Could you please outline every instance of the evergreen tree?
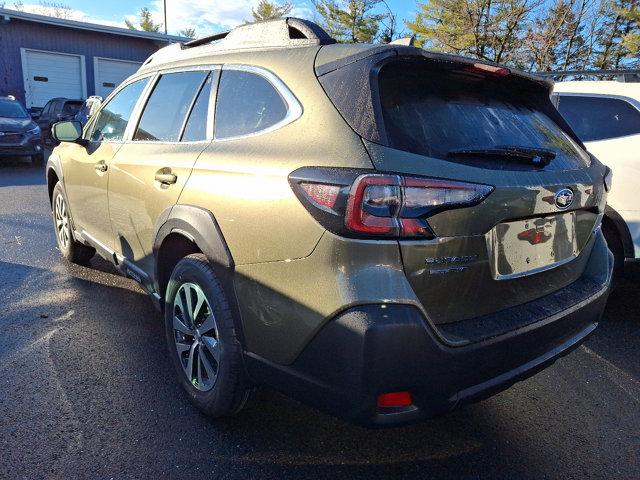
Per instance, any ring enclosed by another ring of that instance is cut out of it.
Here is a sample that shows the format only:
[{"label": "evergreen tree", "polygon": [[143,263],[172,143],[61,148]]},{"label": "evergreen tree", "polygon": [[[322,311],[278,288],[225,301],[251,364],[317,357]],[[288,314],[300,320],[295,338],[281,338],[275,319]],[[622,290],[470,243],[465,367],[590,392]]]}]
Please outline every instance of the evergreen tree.
[{"label": "evergreen tree", "polygon": [[378,34],[381,20],[385,18],[385,14],[376,14],[371,12],[379,5],[380,0],[349,0],[340,4],[333,0],[312,0],[317,11],[323,20],[324,26],[328,33],[339,42],[346,43],[370,43],[374,42]]},{"label": "evergreen tree", "polygon": [[125,19],[125,23],[127,27],[131,30],[140,30],[150,32],[159,32],[164,24],[160,23],[155,23],[152,18],[152,15],[149,9],[145,7],[142,7],[139,16],[138,25],[136,25],[128,19]]},{"label": "evergreen tree", "polygon": [[599,47],[595,61],[595,67],[602,69],[617,69],[629,64],[638,64],[638,59],[633,57],[633,52],[637,52],[638,35],[640,34],[639,11],[639,0],[605,0],[600,10],[602,20],[596,33],[597,41]]},{"label": "evergreen tree", "polygon": [[196,36],[196,32],[194,28],[184,28],[179,31],[178,34],[183,37],[190,38],[195,38]]},{"label": "evergreen tree", "polygon": [[280,4],[266,0],[261,0],[256,8],[252,8],[251,12],[252,12],[253,21],[262,21],[276,19],[284,17],[290,14],[293,8],[293,4],[287,2]]}]

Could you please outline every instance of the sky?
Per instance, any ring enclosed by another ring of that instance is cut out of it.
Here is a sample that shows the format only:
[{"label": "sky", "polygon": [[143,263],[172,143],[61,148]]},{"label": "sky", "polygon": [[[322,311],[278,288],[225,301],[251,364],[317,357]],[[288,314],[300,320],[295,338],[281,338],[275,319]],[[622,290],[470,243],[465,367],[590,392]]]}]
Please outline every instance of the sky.
[{"label": "sky", "polygon": [[[197,37],[231,28],[251,18],[251,8],[257,4],[259,0],[166,0],[168,20],[167,21],[169,33],[175,34],[183,28],[195,28]],[[153,13],[155,21],[163,23],[162,6],[164,0],[108,0],[104,1],[88,0],[54,0],[48,3],[61,3],[74,9],[72,19],[124,27],[124,18],[135,20],[141,8],[146,7]],[[417,3],[412,0],[386,0],[387,4],[400,20],[414,19]],[[314,20],[315,10],[310,0],[291,0],[295,7],[292,15]],[[25,10],[37,13],[41,7],[38,0],[22,0]],[[4,0],[7,8],[11,8],[14,0]],[[382,8],[377,8],[381,13],[386,10]],[[403,26],[403,21],[398,22]]]}]

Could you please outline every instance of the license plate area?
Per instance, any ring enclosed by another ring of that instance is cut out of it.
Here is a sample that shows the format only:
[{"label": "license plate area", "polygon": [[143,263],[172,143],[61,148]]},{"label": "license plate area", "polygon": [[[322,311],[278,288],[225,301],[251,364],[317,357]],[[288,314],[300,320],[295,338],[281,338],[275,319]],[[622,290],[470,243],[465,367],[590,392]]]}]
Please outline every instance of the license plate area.
[{"label": "license plate area", "polygon": [[579,250],[576,233],[576,212],[568,212],[548,216],[508,222],[497,224],[487,235],[487,242],[493,277],[497,280],[510,279],[529,275],[557,267],[572,260],[579,254]]}]

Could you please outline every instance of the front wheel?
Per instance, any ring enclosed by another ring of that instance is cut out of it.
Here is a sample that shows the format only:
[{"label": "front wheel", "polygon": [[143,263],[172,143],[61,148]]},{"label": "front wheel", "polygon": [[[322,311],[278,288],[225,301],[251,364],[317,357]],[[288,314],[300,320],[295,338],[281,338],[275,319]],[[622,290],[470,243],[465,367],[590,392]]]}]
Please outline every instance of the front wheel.
[{"label": "front wheel", "polygon": [[71,220],[67,202],[60,181],[54,187],[52,198],[52,214],[58,248],[65,259],[75,263],[84,264],[90,260],[95,254],[95,249],[84,245],[78,242],[73,238]]},{"label": "front wheel", "polygon": [[226,295],[206,257],[201,254],[193,254],[182,259],[175,267],[169,281],[165,297],[165,330],[169,351],[180,382],[194,404],[206,414],[212,417],[229,416],[240,411],[248,396],[249,389],[242,365],[242,350]]}]

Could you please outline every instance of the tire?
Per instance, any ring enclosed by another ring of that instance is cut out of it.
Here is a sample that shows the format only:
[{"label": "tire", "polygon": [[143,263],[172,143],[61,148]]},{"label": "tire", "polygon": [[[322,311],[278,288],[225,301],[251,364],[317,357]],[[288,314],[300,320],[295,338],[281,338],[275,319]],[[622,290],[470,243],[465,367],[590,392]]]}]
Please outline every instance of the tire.
[{"label": "tire", "polygon": [[[220,283],[206,257],[201,254],[192,254],[180,260],[174,269],[169,281],[165,297],[165,333],[170,355],[180,382],[195,406],[208,416],[216,418],[234,415],[242,409],[248,397],[250,387],[243,369],[242,350],[228,301]],[[190,309],[187,295],[192,299]]]},{"label": "tire", "polygon": [[624,249],[622,241],[615,226],[609,221],[605,221],[602,225],[602,229],[609,248],[613,254],[614,258],[614,265],[612,283],[612,288],[618,286],[623,278],[624,274],[624,264],[625,260]]},{"label": "tire", "polygon": [[96,252],[94,248],[82,244],[76,241],[73,237],[71,220],[67,200],[60,182],[57,182],[54,188],[52,196],[52,215],[57,245],[63,257],[72,263],[85,264],[94,256]]}]

